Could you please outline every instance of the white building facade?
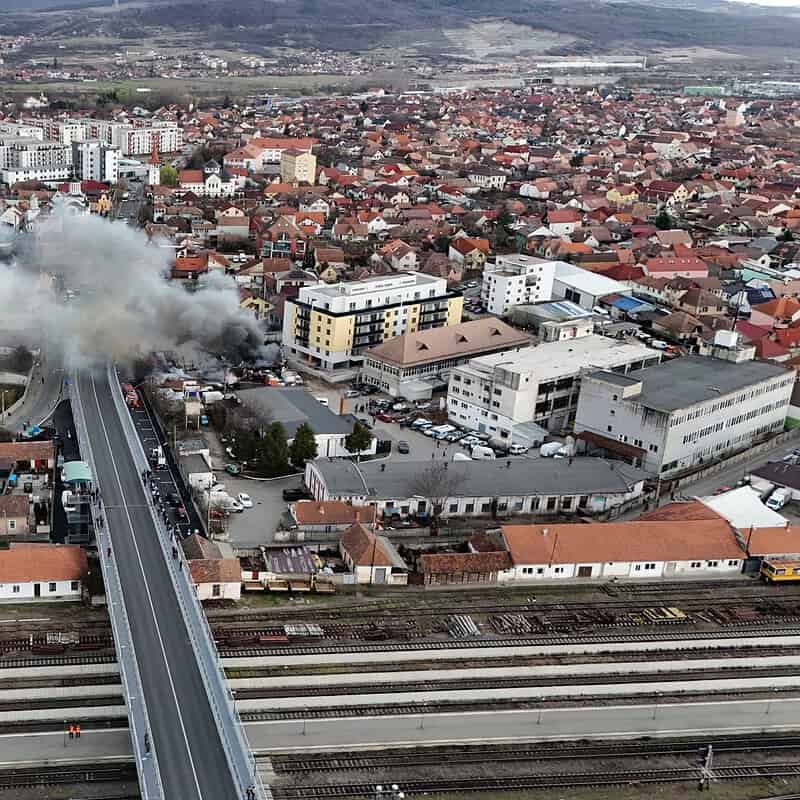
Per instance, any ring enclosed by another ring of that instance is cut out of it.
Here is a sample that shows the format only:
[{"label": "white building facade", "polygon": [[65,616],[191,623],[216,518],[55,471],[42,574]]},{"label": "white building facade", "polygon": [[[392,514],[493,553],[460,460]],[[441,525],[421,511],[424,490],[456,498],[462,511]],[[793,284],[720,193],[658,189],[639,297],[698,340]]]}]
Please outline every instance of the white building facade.
[{"label": "white building facade", "polygon": [[487,433],[496,441],[507,444],[512,440],[515,427],[532,422],[551,431],[560,431],[568,426],[577,408],[581,374],[601,363],[608,369],[623,373],[659,363],[660,353],[638,343],[630,343],[591,334],[580,338],[549,342],[510,354],[503,353],[477,358],[453,369],[448,386],[447,407],[449,420],[459,426]]},{"label": "white building facade", "polygon": [[639,450],[637,462],[650,473],[668,477],[722,457],[727,453],[745,449],[756,441],[780,432],[785,424],[795,377],[794,371],[770,362],[733,362],[716,358],[691,356],[625,375],[600,371],[583,377],[574,426],[576,433],[586,432]]},{"label": "white building facade", "polygon": [[486,263],[484,267],[481,299],[488,312],[497,316],[502,316],[515,306],[525,304],[550,300],[552,295],[556,262],[525,255],[497,255],[494,263]]},{"label": "white building facade", "polygon": [[0,137],[0,179],[3,183],[10,184],[30,180],[39,180],[45,182],[60,182],[68,179],[72,172],[72,148],[53,142],[42,141],[38,139],[18,137]]},{"label": "white building facade", "polygon": [[74,173],[75,177],[81,181],[90,180],[109,183],[115,183],[119,180],[120,152],[118,148],[106,145],[97,140],[72,143]]}]

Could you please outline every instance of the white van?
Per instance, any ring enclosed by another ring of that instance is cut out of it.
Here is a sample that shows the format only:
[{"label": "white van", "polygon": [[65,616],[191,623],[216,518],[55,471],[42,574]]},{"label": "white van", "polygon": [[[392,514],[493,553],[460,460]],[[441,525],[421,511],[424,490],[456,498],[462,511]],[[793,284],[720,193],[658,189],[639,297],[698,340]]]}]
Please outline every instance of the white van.
[{"label": "white van", "polygon": [[314,396],[315,401],[316,400],[322,405],[326,407],[329,407],[329,400],[327,397],[319,396]]},{"label": "white van", "polygon": [[542,444],[539,451],[541,457],[554,457],[563,447],[562,443],[558,442],[547,442],[549,443]]},{"label": "white van", "polygon": [[491,448],[481,445],[476,445],[472,448],[471,455],[473,460],[493,460],[497,457]]}]

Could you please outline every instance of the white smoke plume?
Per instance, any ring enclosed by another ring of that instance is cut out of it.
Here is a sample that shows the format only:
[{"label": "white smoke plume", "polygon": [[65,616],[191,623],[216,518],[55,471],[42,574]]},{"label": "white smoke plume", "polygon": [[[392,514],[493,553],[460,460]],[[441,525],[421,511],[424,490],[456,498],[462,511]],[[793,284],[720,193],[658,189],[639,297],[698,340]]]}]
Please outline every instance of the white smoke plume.
[{"label": "white smoke plume", "polygon": [[[17,237],[17,256],[9,263],[0,263],[0,328],[11,329],[34,347],[43,339],[63,344],[75,364],[97,364],[110,359],[125,363],[155,351],[175,351],[192,360],[211,352],[234,360],[263,358],[263,336],[254,317],[239,307],[239,296],[234,280],[217,272],[201,278],[196,291],[187,290],[180,282],[166,280],[174,250],[148,242],[146,235],[122,223],[111,223],[98,217],[55,214],[34,233]],[[66,300],[64,289],[74,290],[76,297]]]}]

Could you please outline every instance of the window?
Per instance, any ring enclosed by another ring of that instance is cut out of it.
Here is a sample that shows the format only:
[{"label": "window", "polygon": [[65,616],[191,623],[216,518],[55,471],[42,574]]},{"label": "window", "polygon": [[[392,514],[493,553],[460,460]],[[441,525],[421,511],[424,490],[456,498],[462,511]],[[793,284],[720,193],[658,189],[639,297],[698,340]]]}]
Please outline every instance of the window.
[{"label": "window", "polygon": [[71,592],[72,591],[78,591],[79,587],[79,582],[77,581],[72,581],[70,585]]},{"label": "window", "polygon": [[20,586],[18,585],[13,585],[12,588],[12,593],[17,594],[15,593],[20,593]]},{"label": "window", "polygon": [[717,567],[720,563],[716,560],[709,560],[711,561],[707,561],[707,567]]},{"label": "window", "polygon": [[14,519],[8,519],[7,521],[7,525],[9,530],[16,530],[17,525],[17,521]]},{"label": "window", "polygon": [[466,503],[464,514],[469,514],[474,513],[474,504],[472,503],[468,503],[467,505]]},{"label": "window", "polygon": [[53,593],[57,591],[57,586],[56,582],[49,582],[49,592]]},{"label": "window", "polygon": [[543,575],[544,573],[544,569],[543,567],[539,567],[538,569],[537,567],[536,573],[539,575]]},{"label": "window", "polygon": [[656,564],[651,562],[645,564],[644,567],[645,570],[655,570],[656,566]]},{"label": "window", "polygon": [[548,497],[546,503],[546,509],[550,511],[555,510],[557,501],[557,497]]},{"label": "window", "polygon": [[481,505],[481,512],[483,513],[487,513],[491,512],[491,506],[492,506],[491,502],[486,502]]},{"label": "window", "polygon": [[221,595],[221,588],[220,584],[213,584],[212,587],[212,596],[215,597],[220,597]]},{"label": "window", "polygon": [[733,567],[738,566],[738,560],[729,560],[727,565]]},{"label": "window", "polygon": [[641,566],[640,564],[636,564],[634,567],[634,570],[637,571],[641,571]]},{"label": "window", "polygon": [[612,425],[608,425],[607,427],[607,431],[610,432],[613,430]]},{"label": "window", "polygon": [[448,509],[450,514],[451,513],[457,513],[458,509],[458,503],[451,503]]},{"label": "window", "polygon": [[565,568],[560,566],[559,567],[555,567],[553,571],[555,575],[556,574],[563,574],[565,570]]}]

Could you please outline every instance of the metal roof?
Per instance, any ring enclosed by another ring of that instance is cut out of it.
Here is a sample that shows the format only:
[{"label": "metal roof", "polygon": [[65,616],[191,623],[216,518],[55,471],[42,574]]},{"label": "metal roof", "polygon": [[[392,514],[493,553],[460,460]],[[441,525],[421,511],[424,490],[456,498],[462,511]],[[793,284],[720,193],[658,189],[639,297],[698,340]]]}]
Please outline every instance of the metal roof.
[{"label": "metal roof", "polygon": [[[587,457],[575,457],[570,464],[570,459],[534,458],[516,458],[487,461],[448,462],[448,473],[457,475],[452,497],[495,497],[541,495],[617,494],[627,492],[636,483],[648,477],[647,473],[623,462]],[[431,461],[385,462],[355,463],[348,460],[318,460],[315,465],[323,476],[329,493],[333,496],[363,496],[376,499],[403,498],[413,496],[418,479],[431,465]]]},{"label": "metal roof", "polygon": [[352,430],[352,422],[334,413],[314,398],[307,390],[300,388],[265,387],[240,390],[237,394],[244,405],[270,422],[281,422],[286,429],[288,438],[292,439],[297,429],[303,422],[307,422],[316,434],[349,434]]},{"label": "metal roof", "polygon": [[63,483],[87,482],[91,482],[93,478],[90,468],[87,462],[83,461],[72,461],[63,463]]}]

